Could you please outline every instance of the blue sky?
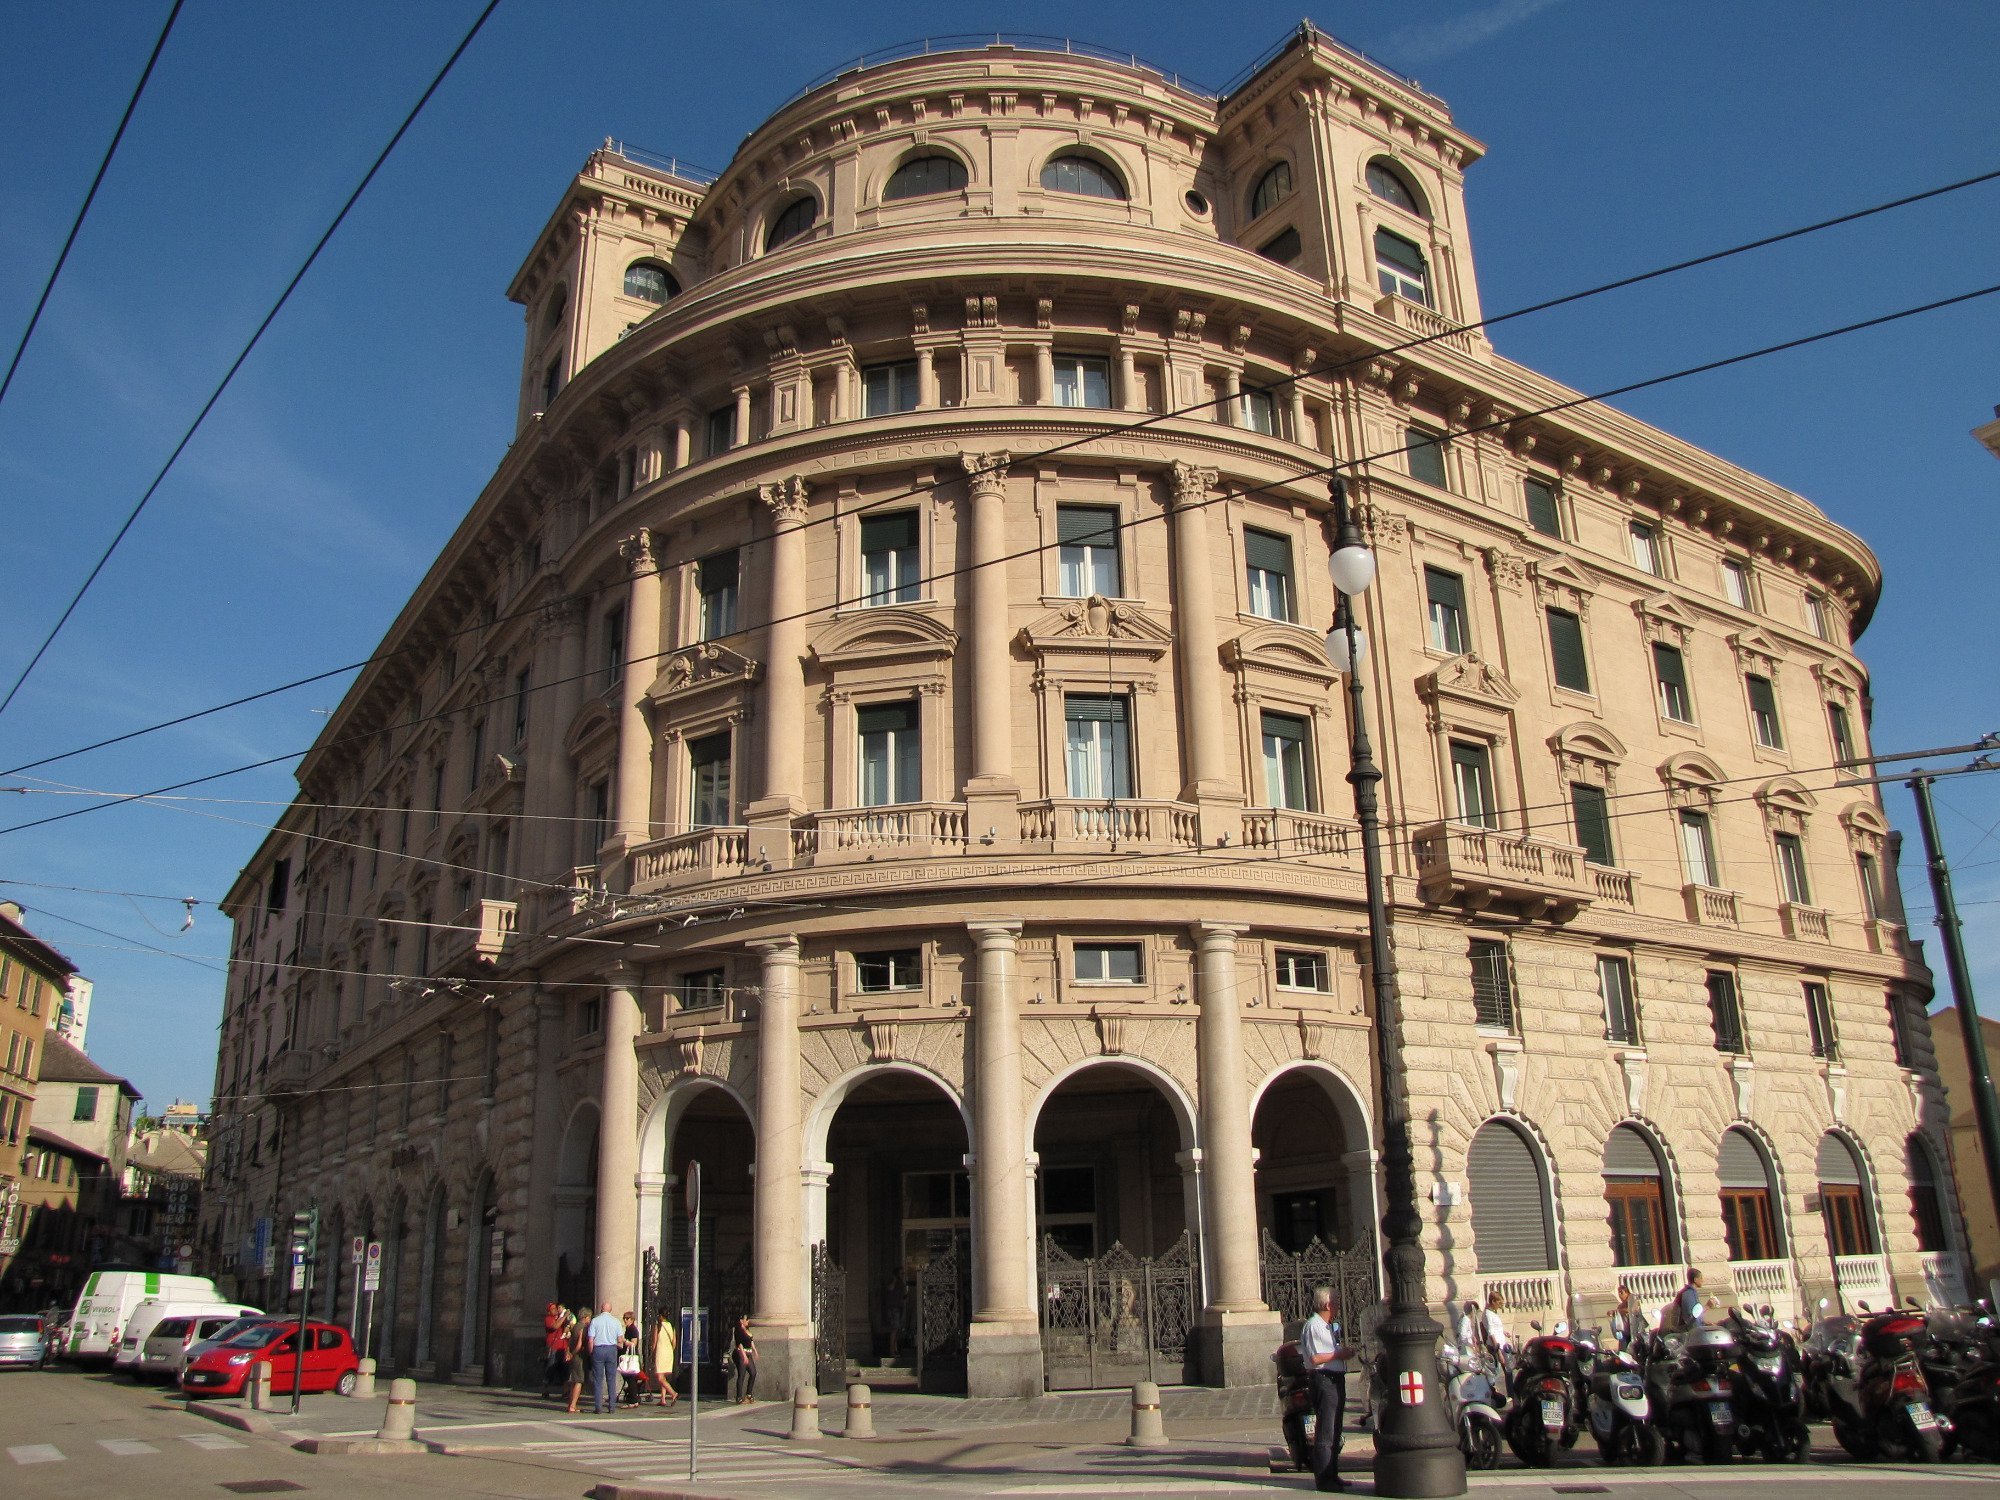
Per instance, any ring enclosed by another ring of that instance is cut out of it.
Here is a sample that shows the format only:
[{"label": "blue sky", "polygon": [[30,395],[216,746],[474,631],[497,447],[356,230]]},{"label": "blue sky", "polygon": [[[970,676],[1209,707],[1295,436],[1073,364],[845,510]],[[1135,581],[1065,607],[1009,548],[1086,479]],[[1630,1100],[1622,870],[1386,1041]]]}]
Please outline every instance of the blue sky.
[{"label": "blue sky", "polygon": [[[634,0],[505,1],[233,387],[0,728],[0,768],[365,655],[503,453],[510,434],[521,319],[503,291],[569,176],[604,136],[721,167],[747,131],[808,80],[857,53],[929,34],[991,29],[1067,36],[1127,50],[1195,79],[1220,83],[1298,23],[1297,2],[1213,7],[1116,4],[666,6]],[[1491,154],[1468,177],[1475,253],[1489,313],[2000,165],[2000,10],[1988,4],[1749,0],[1654,6],[1595,0],[1405,1],[1321,8],[1320,26],[1442,94]],[[0,559],[0,671],[10,678],[287,277],[479,8],[474,0],[316,5],[189,0],[0,417],[0,492],[14,521]],[[2000,542],[2000,464],[1967,436],[2000,399],[2000,298],[1630,398],[1635,414],[1809,496],[1879,550],[1889,586],[1861,650],[1877,675],[1879,746],[1948,745],[2000,727],[1989,587]],[[2000,184],[1504,327],[1503,352],[1588,390],[2000,280]],[[168,6],[163,0],[108,5],[0,7],[0,343],[11,348]],[[31,922],[99,981],[90,1050],[160,1105],[210,1089],[227,925],[208,905],[183,935],[178,904],[15,885]],[[22,881],[219,899],[292,788],[283,766],[201,788],[217,801],[119,809],[0,839],[0,875]],[[76,787],[138,789],[294,750],[310,743],[343,684],[337,681],[35,773]],[[2000,1014],[2000,777],[1946,783],[1939,796],[1987,1011]],[[46,792],[0,798],[0,823],[76,805]],[[1930,905],[1919,862],[1902,870],[1920,932]],[[1891,792],[1891,816],[1913,829],[1907,793]]]}]

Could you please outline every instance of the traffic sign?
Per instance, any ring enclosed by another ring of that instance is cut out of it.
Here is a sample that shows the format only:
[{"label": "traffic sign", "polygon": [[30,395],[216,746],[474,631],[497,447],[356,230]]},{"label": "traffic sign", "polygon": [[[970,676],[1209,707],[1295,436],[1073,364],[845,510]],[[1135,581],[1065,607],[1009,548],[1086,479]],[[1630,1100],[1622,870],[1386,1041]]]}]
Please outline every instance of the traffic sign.
[{"label": "traffic sign", "polygon": [[358,1266],[363,1264],[367,1240],[362,1236],[355,1236],[351,1242],[351,1263]]},{"label": "traffic sign", "polygon": [[701,1170],[699,1161],[689,1163],[687,1170],[685,1188],[685,1203],[689,1219],[693,1220],[699,1217],[702,1192]]},{"label": "traffic sign", "polygon": [[382,1243],[378,1241],[371,1241],[366,1244],[363,1277],[363,1290],[370,1293],[379,1292],[381,1277]]}]

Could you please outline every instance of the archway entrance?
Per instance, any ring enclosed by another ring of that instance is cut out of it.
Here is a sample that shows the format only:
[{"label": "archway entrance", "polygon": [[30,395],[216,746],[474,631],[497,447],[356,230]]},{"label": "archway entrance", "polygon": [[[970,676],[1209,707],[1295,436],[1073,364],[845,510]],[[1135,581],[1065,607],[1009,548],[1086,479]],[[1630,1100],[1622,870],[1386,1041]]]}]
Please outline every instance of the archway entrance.
[{"label": "archway entrance", "polygon": [[1373,1327],[1379,1292],[1374,1232],[1375,1200],[1366,1118],[1354,1094],[1330,1072],[1314,1066],[1298,1066],[1274,1077],[1257,1100],[1253,1121],[1263,1300],[1283,1317],[1289,1335],[1311,1312],[1312,1291],[1321,1284],[1335,1288],[1337,1316],[1356,1337]]},{"label": "archway entrance", "polygon": [[[871,1381],[941,1391],[963,1390],[970,1303],[972,1202],[966,1126],[957,1104],[934,1079],[908,1070],[886,1068],[863,1074],[841,1095],[825,1128],[823,1218],[808,1210],[808,1238],[825,1242],[814,1298],[820,1324],[839,1321],[844,1361],[865,1367]],[[822,1363],[830,1362],[832,1328],[821,1325]]]},{"label": "archway entrance", "polygon": [[1194,1325],[1204,1300],[1197,1257],[1199,1185],[1192,1166],[1192,1111],[1160,1079],[1136,1066],[1112,1062],[1091,1065],[1065,1079],[1045,1098],[1035,1119],[1036,1211],[1045,1379],[1051,1390],[1126,1385],[1141,1379],[1182,1384],[1194,1378]]},{"label": "archway entrance", "polygon": [[703,1362],[684,1350],[683,1359],[704,1378],[704,1388],[718,1378],[729,1327],[752,1308],[752,1254],[754,1127],[740,1102],[723,1087],[696,1083],[684,1100],[671,1100],[664,1166],[669,1188],[662,1194],[657,1253],[649,1250],[643,1270],[644,1317],[648,1328],[653,1311],[663,1309],[682,1327],[681,1315],[694,1305],[693,1246],[683,1190],[693,1163],[701,1166],[700,1302],[709,1310],[709,1358]]},{"label": "archway entrance", "polygon": [[599,1113],[593,1104],[578,1108],[569,1119],[560,1148],[558,1176],[554,1196],[554,1244],[556,1252],[556,1287],[558,1300],[567,1308],[595,1307],[595,1235]]}]

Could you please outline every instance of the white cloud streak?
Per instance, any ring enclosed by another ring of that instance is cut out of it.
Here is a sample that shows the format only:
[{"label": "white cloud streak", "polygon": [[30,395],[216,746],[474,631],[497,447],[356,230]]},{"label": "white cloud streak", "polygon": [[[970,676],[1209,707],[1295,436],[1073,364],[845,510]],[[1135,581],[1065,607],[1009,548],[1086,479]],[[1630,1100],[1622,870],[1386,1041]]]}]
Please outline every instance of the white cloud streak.
[{"label": "white cloud streak", "polygon": [[1482,44],[1563,1],[1559,0],[1499,0],[1499,2],[1454,18],[1401,28],[1389,37],[1386,49],[1399,60],[1410,63],[1429,63],[1445,60]]}]

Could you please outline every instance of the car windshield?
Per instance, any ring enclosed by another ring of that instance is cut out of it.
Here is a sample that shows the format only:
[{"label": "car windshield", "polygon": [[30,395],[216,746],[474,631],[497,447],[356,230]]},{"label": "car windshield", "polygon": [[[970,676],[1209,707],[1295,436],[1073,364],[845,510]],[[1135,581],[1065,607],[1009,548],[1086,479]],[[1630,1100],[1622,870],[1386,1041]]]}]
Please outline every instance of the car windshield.
[{"label": "car windshield", "polygon": [[229,1347],[262,1348],[275,1342],[288,1331],[288,1325],[274,1324],[261,1324],[252,1326],[225,1340]]},{"label": "car windshield", "polygon": [[32,1316],[0,1316],[0,1334],[36,1333],[42,1331],[39,1318]]}]

